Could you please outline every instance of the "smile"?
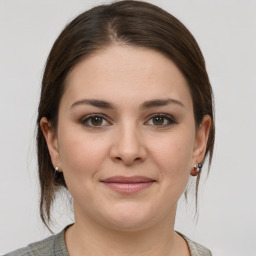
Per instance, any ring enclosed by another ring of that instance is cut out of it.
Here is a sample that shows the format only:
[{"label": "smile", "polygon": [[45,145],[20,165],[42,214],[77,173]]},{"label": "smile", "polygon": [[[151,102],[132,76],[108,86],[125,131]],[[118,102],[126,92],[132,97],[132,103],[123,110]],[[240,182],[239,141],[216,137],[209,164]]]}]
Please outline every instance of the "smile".
[{"label": "smile", "polygon": [[115,191],[121,193],[129,194],[138,192],[151,186],[156,181],[152,179],[146,177],[140,176],[125,177],[121,176],[113,176],[115,177],[111,177],[102,181],[100,181],[106,185],[106,186]]}]

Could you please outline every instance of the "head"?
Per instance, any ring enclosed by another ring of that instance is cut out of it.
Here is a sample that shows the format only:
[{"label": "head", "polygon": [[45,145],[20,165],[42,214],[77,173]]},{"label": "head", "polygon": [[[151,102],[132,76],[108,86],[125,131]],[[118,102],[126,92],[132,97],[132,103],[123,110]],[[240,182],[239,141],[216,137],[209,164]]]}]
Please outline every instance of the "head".
[{"label": "head", "polygon": [[[170,66],[184,78],[191,101],[191,107],[193,114],[193,124],[196,133],[206,116],[210,118],[208,138],[203,155],[198,161],[204,163],[208,155],[211,163],[214,141],[214,123],[212,93],[203,57],[198,45],[189,31],[174,16],[151,4],[137,1],[121,1],[112,4],[99,6],[81,14],[66,26],[55,42],[49,55],[44,72],[37,122],[38,128],[37,139],[39,174],[41,189],[41,202],[40,206],[41,218],[45,224],[49,223],[51,206],[58,190],[67,186],[65,175],[61,175],[57,180],[54,175],[54,165],[41,127],[43,117],[47,121],[52,132],[58,137],[60,117],[60,107],[71,87],[70,82],[75,79],[80,69],[98,56],[106,57],[110,54],[118,54],[114,49],[118,51],[123,50],[124,56],[134,55],[144,57],[149,56],[157,61],[160,53],[162,62],[170,60]],[[201,174],[197,175],[196,191],[197,191]]]}]

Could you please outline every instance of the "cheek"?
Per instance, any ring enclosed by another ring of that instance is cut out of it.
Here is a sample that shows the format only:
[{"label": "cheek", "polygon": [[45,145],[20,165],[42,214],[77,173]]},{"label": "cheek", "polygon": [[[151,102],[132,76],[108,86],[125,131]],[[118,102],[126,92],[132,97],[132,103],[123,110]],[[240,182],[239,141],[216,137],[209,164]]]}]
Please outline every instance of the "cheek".
[{"label": "cheek", "polygon": [[194,140],[193,132],[188,130],[187,132],[178,132],[171,134],[171,133],[167,136],[159,137],[153,140],[151,146],[151,153],[153,161],[157,164],[161,175],[163,179],[167,181],[167,182],[178,183],[182,181],[186,182],[189,176],[190,171],[192,164],[192,160]]},{"label": "cheek", "polygon": [[94,178],[95,175],[100,168],[100,166],[106,157],[108,145],[105,141],[104,137],[97,137],[84,133],[83,131],[69,132],[65,129],[59,133],[59,145],[61,162],[64,174],[67,181],[69,184],[69,181],[75,182],[79,184],[83,183],[89,180],[88,177]]}]

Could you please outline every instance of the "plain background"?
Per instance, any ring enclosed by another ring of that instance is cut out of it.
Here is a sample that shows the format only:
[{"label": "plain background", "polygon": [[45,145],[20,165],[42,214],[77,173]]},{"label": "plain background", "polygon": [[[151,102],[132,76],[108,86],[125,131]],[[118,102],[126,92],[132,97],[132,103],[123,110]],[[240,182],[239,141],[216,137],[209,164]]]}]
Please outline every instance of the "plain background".
[{"label": "plain background", "polygon": [[[155,1],[147,1],[156,4],[174,15],[184,23],[196,38],[205,57],[208,71],[215,95],[216,109],[216,147],[211,172],[207,180],[203,180],[200,192],[199,218],[197,222],[193,218],[193,199],[186,205],[182,198],[177,218],[176,228],[194,240],[199,242],[210,248],[215,256],[255,256],[256,222],[256,198],[255,188],[256,174],[255,170],[256,116],[255,105],[256,85],[256,5],[255,1],[218,0],[210,1],[171,0]],[[0,252],[4,253],[48,236],[49,232],[41,225],[38,209],[38,184],[36,170],[35,138],[35,127],[36,111],[40,90],[40,83],[46,58],[54,41],[67,22],[83,11],[105,1],[79,0],[0,0],[0,144],[0,158],[1,162],[0,181]],[[63,217],[67,210],[58,202],[56,217],[60,221],[53,228],[57,232],[73,220]]]}]

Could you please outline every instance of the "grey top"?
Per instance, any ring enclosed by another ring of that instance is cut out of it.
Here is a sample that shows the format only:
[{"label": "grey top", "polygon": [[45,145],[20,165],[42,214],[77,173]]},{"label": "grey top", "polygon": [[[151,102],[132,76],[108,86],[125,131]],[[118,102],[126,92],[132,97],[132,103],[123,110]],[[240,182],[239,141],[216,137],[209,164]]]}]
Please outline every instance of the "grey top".
[{"label": "grey top", "polygon": [[[59,233],[55,235],[53,235],[44,240],[34,243],[31,244],[24,248],[19,249],[15,251],[9,253],[3,256],[69,256],[69,254],[66,247],[64,238],[64,234],[67,227]],[[182,234],[179,233],[186,241],[190,250],[191,256],[212,256],[211,252],[206,248],[203,246],[192,241],[188,238]]]}]

